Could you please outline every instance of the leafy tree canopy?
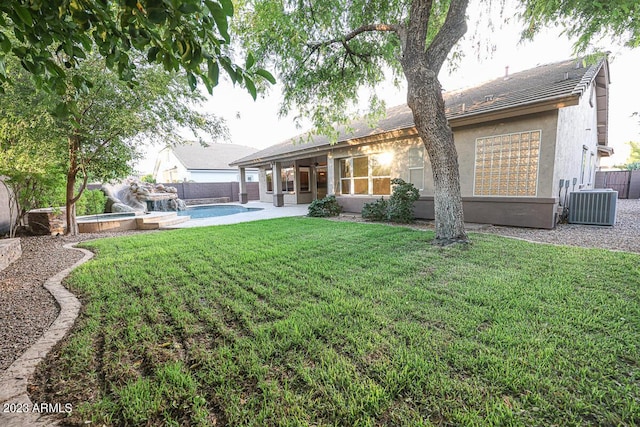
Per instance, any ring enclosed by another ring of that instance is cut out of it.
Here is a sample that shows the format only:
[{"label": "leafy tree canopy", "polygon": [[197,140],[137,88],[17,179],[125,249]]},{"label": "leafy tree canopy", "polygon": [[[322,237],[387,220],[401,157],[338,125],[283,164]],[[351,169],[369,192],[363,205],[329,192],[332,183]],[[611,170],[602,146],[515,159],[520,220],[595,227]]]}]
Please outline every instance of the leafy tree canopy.
[{"label": "leafy tree canopy", "polygon": [[597,40],[604,37],[609,37],[621,44],[634,48],[640,46],[640,3],[636,0],[521,0],[524,6],[523,21],[528,24],[523,33],[524,38],[533,38],[541,28],[552,25],[564,28],[568,36],[577,39],[574,47],[576,51],[584,51]]},{"label": "leafy tree canopy", "polygon": [[[144,53],[149,62],[162,64],[167,71],[185,70],[192,90],[197,86],[198,77],[210,91],[218,82],[221,67],[235,83],[243,84],[256,98],[255,76],[273,83],[275,79],[266,71],[253,66],[255,62],[250,53],[243,67],[235,64],[229,54],[230,37],[228,29],[228,18],[234,14],[233,0],[183,0],[179,1],[145,0],[14,0],[0,2],[0,84],[10,78],[5,66],[6,56],[12,54],[20,58],[22,66],[36,77],[37,81],[49,88],[62,91],[68,69],[77,67],[95,47],[105,59],[108,67],[116,71],[121,79],[131,82],[136,81],[137,65],[132,52]],[[92,82],[78,77],[72,83],[77,87],[85,87]]]}]

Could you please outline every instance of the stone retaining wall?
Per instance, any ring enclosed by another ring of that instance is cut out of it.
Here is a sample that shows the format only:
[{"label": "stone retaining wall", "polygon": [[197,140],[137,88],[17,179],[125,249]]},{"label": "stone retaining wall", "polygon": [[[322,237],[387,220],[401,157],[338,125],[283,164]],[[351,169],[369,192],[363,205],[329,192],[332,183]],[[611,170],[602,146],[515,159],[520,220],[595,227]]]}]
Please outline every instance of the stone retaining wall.
[{"label": "stone retaining wall", "polygon": [[63,208],[54,209],[50,208],[30,210],[27,215],[27,222],[32,233],[39,235],[60,235],[64,234],[66,227],[65,213],[67,209]]},{"label": "stone retaining wall", "polygon": [[16,238],[12,239],[6,239],[0,240],[0,271],[4,270],[11,263],[21,257],[22,252],[21,249],[20,239]]}]

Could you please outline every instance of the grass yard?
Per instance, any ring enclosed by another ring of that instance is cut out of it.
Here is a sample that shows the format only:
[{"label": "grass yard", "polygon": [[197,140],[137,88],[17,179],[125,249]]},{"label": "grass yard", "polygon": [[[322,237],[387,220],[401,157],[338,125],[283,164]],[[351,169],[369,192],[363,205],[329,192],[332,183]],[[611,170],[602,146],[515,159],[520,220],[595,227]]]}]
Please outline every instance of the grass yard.
[{"label": "grass yard", "polygon": [[84,309],[73,331],[39,369],[31,399],[38,402],[73,402],[74,411],[66,421],[80,425],[92,420],[92,425],[285,426],[429,426],[433,425],[526,426],[640,425],[640,255],[595,250],[539,245],[476,233],[471,247],[432,248],[432,233],[382,225],[346,223],[306,218],[284,219],[99,240],[87,245],[97,251],[97,258],[75,271],[66,283],[83,301]]}]

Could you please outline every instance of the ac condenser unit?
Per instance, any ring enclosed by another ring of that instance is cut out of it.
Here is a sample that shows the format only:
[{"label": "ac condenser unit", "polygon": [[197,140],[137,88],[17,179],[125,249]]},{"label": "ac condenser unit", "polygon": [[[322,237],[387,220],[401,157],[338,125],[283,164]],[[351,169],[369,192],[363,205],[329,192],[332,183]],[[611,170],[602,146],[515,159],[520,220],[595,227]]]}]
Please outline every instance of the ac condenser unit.
[{"label": "ac condenser unit", "polygon": [[604,225],[611,226],[615,225],[616,215],[616,205],[618,192],[613,190],[589,190],[570,193],[569,206],[569,217],[568,222],[575,224]]}]

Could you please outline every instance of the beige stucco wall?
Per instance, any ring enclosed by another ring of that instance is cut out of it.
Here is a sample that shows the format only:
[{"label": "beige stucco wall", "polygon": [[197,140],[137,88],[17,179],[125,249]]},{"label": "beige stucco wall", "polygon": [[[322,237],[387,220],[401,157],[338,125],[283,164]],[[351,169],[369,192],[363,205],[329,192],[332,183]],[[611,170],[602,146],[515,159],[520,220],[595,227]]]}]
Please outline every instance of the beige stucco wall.
[{"label": "beige stucco wall", "polygon": [[[541,142],[537,191],[537,197],[553,197],[553,176],[550,172],[554,166],[556,151],[555,143],[558,125],[557,110],[533,115],[526,118],[508,119],[476,125],[454,128],[454,138],[459,161],[461,190],[463,197],[473,197],[475,156],[475,145],[478,138],[521,132],[541,130]],[[409,150],[415,147],[423,148],[422,142],[418,137],[414,136],[390,142],[361,146],[333,149],[330,155],[335,171],[333,175],[335,190],[339,191],[339,176],[338,161],[342,158],[386,152],[393,153],[392,177],[398,177],[409,181]],[[424,187],[420,193],[424,196],[433,195],[434,189],[432,171],[428,156],[425,151],[424,156]]]},{"label": "beige stucco wall", "polygon": [[557,110],[536,114],[523,118],[517,118],[507,119],[459,128],[454,128],[454,137],[459,160],[461,191],[463,197],[472,197],[474,185],[475,149],[477,138],[509,134],[513,133],[540,130],[541,134],[540,156],[536,197],[552,197],[553,181],[551,172],[553,169],[556,150],[555,145],[557,126]]},{"label": "beige stucco wall", "polygon": [[[558,195],[560,179],[570,179],[577,178],[577,184],[574,190],[594,188],[595,174],[598,165],[597,144],[597,114],[596,99],[592,84],[585,92],[578,105],[564,108],[559,111],[557,130],[557,140],[555,154],[555,166],[553,180],[553,194]],[[585,172],[585,185],[580,188],[583,146],[587,146],[588,150],[587,161]],[[595,163],[589,177],[589,157],[593,152]],[[572,182],[568,191],[572,191],[573,187]]]}]

